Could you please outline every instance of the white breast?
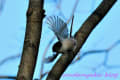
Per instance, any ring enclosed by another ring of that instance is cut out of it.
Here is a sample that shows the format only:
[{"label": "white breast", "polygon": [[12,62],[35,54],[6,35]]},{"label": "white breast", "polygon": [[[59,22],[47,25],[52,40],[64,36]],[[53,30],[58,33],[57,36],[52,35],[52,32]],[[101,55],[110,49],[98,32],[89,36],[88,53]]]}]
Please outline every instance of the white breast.
[{"label": "white breast", "polygon": [[73,50],[76,46],[76,40],[72,38],[69,38],[62,41],[62,45],[63,43],[62,48],[65,50]]}]

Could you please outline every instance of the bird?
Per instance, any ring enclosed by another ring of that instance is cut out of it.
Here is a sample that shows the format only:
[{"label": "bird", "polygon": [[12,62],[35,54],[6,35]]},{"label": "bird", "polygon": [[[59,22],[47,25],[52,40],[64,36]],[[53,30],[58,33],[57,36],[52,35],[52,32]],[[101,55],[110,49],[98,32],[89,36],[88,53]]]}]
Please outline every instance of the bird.
[{"label": "bird", "polygon": [[52,50],[54,54],[54,56],[52,57],[47,57],[49,58],[45,61],[47,62],[51,62],[56,58],[59,53],[65,54],[63,53],[68,53],[75,50],[77,43],[76,39],[70,35],[72,33],[68,33],[68,30],[67,23],[63,21],[60,17],[56,16],[49,16],[47,19],[46,23],[48,24],[50,29],[52,30],[56,37],[57,37],[58,41],[53,45]]}]

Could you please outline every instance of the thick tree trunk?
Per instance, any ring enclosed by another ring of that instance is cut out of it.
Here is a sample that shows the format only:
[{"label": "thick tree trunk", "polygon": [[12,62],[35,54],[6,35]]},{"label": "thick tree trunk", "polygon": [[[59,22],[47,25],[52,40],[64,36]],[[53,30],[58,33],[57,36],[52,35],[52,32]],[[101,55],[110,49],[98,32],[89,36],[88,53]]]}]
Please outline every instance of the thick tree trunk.
[{"label": "thick tree trunk", "polygon": [[19,70],[17,76],[17,80],[32,80],[35,67],[38,53],[40,40],[41,36],[42,26],[42,21],[44,17],[43,2],[45,1],[41,0],[30,0],[29,3],[29,7],[27,13],[27,19],[26,32],[25,37],[23,50],[22,55],[21,62],[19,68]]}]

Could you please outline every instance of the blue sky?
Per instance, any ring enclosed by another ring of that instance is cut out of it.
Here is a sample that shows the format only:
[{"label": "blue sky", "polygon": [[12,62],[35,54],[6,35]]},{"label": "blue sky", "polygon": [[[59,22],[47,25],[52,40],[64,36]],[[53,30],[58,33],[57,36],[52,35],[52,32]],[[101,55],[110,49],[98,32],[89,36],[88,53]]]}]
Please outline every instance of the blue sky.
[{"label": "blue sky", "polygon": [[[1,61],[6,58],[13,55],[21,54],[24,40],[25,29],[26,23],[26,13],[28,6],[28,0],[15,0],[9,1],[11,0],[5,0],[5,3],[1,13],[1,10],[0,13],[0,61]],[[111,10],[108,13],[92,32],[87,40],[83,46],[81,50],[83,52],[90,50],[99,50],[108,48],[117,41],[120,40],[120,26],[119,28],[120,22],[120,9],[119,11],[120,0],[118,0]],[[94,77],[86,79],[85,77],[62,77],[61,80],[110,80],[118,80],[120,77],[120,67],[118,68],[114,68],[110,69],[105,67],[106,66],[98,66],[104,61],[105,55],[105,53],[99,54],[100,53],[96,54],[89,55],[85,57],[81,60],[74,64],[68,67],[64,74],[94,74],[93,68],[97,67],[96,72],[103,75],[107,72],[108,73],[117,73],[119,77],[114,78],[108,77],[98,77],[100,78]],[[75,18],[74,19],[73,30],[73,34],[76,32],[87,18],[95,9],[100,3],[103,0],[79,0],[79,1],[78,5],[74,14]],[[72,10],[73,7],[75,3],[75,0],[62,0],[61,5],[61,10],[56,9],[56,5],[60,2],[56,0],[45,0],[44,9],[46,10],[45,14],[49,16],[52,15],[57,15],[61,17],[66,21],[70,17]],[[48,26],[45,22],[45,18],[43,22],[43,27],[39,50],[38,61],[37,63],[34,77],[37,78],[39,77],[39,73],[41,65],[41,60],[43,52],[44,52],[45,48],[51,39],[54,35],[52,31],[48,28]],[[20,58],[15,58],[15,59],[8,61],[2,65],[0,65],[0,75],[16,75],[17,73],[18,68],[20,60]],[[119,43],[116,47],[111,50],[110,51],[108,57],[107,64],[117,66],[119,66],[120,64],[118,61],[120,56],[120,45]],[[45,64],[45,70],[43,71],[49,71],[52,67],[55,62],[54,60],[54,62],[49,64]],[[55,43],[52,43],[48,51],[48,52],[47,56],[52,55],[52,45]],[[69,28],[70,24],[68,24]],[[57,38],[56,40],[53,42],[56,42]]]}]

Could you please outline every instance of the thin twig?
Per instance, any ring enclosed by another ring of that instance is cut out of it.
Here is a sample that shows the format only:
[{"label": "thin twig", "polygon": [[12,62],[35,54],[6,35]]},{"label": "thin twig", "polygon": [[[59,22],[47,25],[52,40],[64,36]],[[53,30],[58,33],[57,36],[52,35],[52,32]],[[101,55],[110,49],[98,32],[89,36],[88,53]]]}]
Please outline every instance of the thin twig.
[{"label": "thin twig", "polygon": [[[78,57],[74,60],[73,64],[74,63],[80,60],[86,56],[89,55],[95,54],[104,53],[104,52],[107,53],[109,52],[114,48],[118,46],[119,43],[120,45],[120,40],[117,41],[111,45],[111,46],[106,49],[98,50],[93,50],[87,51],[83,53],[82,54],[83,55],[76,56]],[[80,54],[82,53],[78,53]]]},{"label": "thin twig", "polygon": [[[16,76],[0,76],[0,79],[12,79],[16,80]],[[41,80],[36,78],[34,79],[32,80]]]},{"label": "thin twig", "polygon": [[79,2],[79,0],[76,0],[76,1],[72,10],[71,16],[70,17],[67,21],[67,23],[68,25],[71,20],[74,14],[76,9]]},{"label": "thin twig", "polygon": [[5,4],[5,1],[7,0],[0,0],[0,14],[1,14],[4,8]]},{"label": "thin twig", "polygon": [[20,58],[21,56],[21,54],[14,54],[16,55],[9,56],[6,58],[0,61],[0,66],[1,66],[8,61],[13,60],[17,58]]},{"label": "thin twig", "polygon": [[40,80],[42,80],[42,79],[43,75],[42,77],[44,68],[44,63],[45,57],[49,48],[49,47],[56,37],[57,36],[53,36],[51,40],[49,42],[47,46],[44,51],[42,58],[41,66],[40,73]]},{"label": "thin twig", "polygon": [[72,37],[72,33],[73,25],[74,17],[73,15],[72,19],[70,31],[70,37]]},{"label": "thin twig", "polygon": [[0,76],[0,79],[16,79],[16,76]]},{"label": "thin twig", "polygon": [[79,54],[81,53],[82,55],[78,55],[77,58],[71,63],[73,64],[79,61],[85,57],[86,56],[94,54],[104,53],[105,55],[104,61],[95,67],[91,69],[95,72],[97,69],[98,68],[102,66],[106,67],[107,69],[120,68],[120,65],[112,65],[108,64],[110,65],[107,64],[109,53],[112,49],[116,47],[120,44],[120,40],[119,40],[117,41],[111,45],[111,46],[106,49],[98,50],[92,50],[84,52],[85,53],[80,52]]}]

